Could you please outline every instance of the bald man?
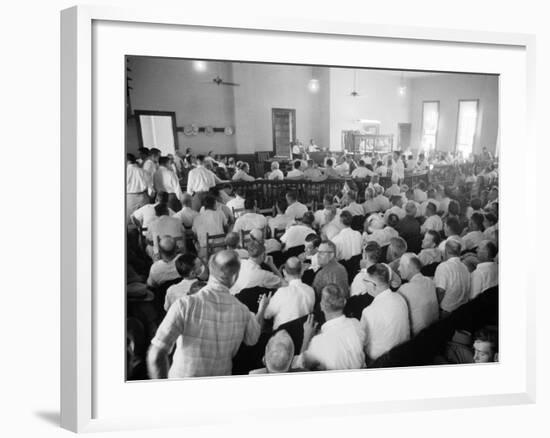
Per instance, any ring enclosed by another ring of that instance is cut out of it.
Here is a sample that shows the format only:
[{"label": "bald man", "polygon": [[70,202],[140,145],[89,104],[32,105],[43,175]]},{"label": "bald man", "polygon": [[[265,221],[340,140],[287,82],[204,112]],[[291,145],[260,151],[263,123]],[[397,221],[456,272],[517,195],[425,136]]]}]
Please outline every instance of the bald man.
[{"label": "bald man", "polygon": [[315,302],[315,294],[314,289],[301,281],[302,271],[302,264],[297,257],[291,257],[285,263],[283,269],[284,278],[288,282],[288,286],[280,287],[275,293],[271,299],[265,313],[265,319],[274,318],[273,329],[276,330],[280,325],[306,315],[312,312]]},{"label": "bald man", "polygon": [[283,373],[293,371],[290,369],[294,356],[294,342],[286,330],[280,330],[273,335],[269,340],[266,346],[265,353],[263,360],[266,367],[250,371],[250,374]]},{"label": "bald man", "polygon": [[163,283],[180,278],[179,274],[176,267],[176,261],[181,254],[178,251],[176,240],[172,236],[166,235],[158,238],[158,243],[160,259],[152,264],[147,281],[147,285],[154,288],[160,287]]},{"label": "bald man", "polygon": [[[257,314],[252,314],[247,307],[229,293],[229,289],[235,282],[239,273],[240,265],[239,255],[232,250],[222,250],[211,257],[209,264],[210,277],[206,286],[195,294],[182,297],[171,306],[152,341],[147,360],[149,376],[154,379],[230,375],[232,370],[232,360],[242,343],[249,345],[255,345],[260,335],[264,312],[269,300],[265,295],[261,297]],[[171,367],[169,365],[169,354],[176,345]]]}]

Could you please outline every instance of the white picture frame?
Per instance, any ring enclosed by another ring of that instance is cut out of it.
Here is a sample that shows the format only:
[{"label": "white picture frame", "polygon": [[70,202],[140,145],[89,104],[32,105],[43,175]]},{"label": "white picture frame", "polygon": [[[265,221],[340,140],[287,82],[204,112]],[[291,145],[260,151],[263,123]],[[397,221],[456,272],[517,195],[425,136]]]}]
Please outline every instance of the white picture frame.
[{"label": "white picture frame", "polygon": [[[221,423],[254,417],[268,420],[274,417],[302,418],[331,415],[363,415],[369,413],[527,403],[535,401],[534,270],[526,261],[514,262],[510,256],[515,250],[529,250],[512,231],[514,219],[508,198],[534,204],[535,172],[527,172],[523,162],[535,153],[532,124],[534,119],[534,37],[530,35],[348,23],[272,18],[226,18],[214,14],[199,16],[180,11],[139,10],[89,6],[80,6],[61,11],[61,148],[62,152],[61,199],[61,266],[61,426],[76,432]],[[122,161],[124,122],[123,111],[124,61],[120,54],[201,57],[232,59],[256,59],[293,62],[306,55],[309,62],[327,63],[328,56],[338,65],[346,65],[353,55],[337,47],[364,47],[372,48],[372,58],[355,61],[357,66],[454,71],[465,71],[501,74],[500,98],[501,220],[501,346],[500,363],[484,367],[433,367],[278,376],[216,378],[174,381],[125,383],[119,379],[123,372],[124,289],[120,267],[123,262],[123,226],[109,225],[109,211],[123,210]],[[153,408],[150,400],[170,400],[181,390],[193,395],[193,407],[182,404],[170,410],[160,402]],[[310,391],[311,396],[294,403],[281,404],[286,389],[297,387]],[[271,391],[273,403],[259,407],[249,395]],[[183,47],[172,40],[178,32],[198,38]],[[507,153],[512,144],[522,141],[526,151],[521,158]],[[365,383],[370,391],[341,392],[336,390]],[[221,38],[250,44],[216,47]],[[114,303],[106,303],[106,285],[113,285]],[[140,394],[145,401],[142,412],[131,404]],[[260,54],[264,42],[275,43],[273,52]],[[282,54],[276,49],[289,44],[299,46]],[[329,400],[316,391],[321,386],[332,395]],[[432,55],[422,59],[411,59],[415,52]],[[506,175],[515,166],[515,184]],[[105,150],[105,139],[113,140],[112,150]],[[300,44],[309,51],[300,53]],[[216,391],[216,399],[207,397]]]}]

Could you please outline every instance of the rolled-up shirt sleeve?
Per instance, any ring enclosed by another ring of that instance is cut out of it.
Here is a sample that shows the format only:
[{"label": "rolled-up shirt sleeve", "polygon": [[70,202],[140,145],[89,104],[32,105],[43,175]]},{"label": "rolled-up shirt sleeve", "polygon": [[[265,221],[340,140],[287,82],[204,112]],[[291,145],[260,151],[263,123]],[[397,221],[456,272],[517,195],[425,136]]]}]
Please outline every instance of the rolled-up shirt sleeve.
[{"label": "rolled-up shirt sleeve", "polygon": [[184,326],[184,305],[183,300],[179,300],[171,306],[162,322],[158,328],[154,338],[152,339],[151,344],[158,348],[166,351],[170,351],[174,345],[178,337],[183,334]]}]

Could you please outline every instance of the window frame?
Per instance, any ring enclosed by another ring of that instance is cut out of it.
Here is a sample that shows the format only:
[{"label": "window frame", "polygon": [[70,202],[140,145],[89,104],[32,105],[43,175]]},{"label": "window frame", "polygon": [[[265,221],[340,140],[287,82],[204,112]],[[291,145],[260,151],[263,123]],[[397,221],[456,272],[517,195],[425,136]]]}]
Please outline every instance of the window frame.
[{"label": "window frame", "polygon": [[[437,103],[437,124],[436,129],[434,146],[433,150],[436,151],[438,150],[438,136],[439,132],[440,114],[440,100],[422,100],[422,111],[421,134],[420,149],[422,149],[422,145],[424,136],[424,112],[425,114],[424,108],[426,103]],[[423,152],[429,152],[428,150]]]},{"label": "window frame", "polygon": [[479,104],[480,98],[474,99],[458,99],[457,113],[456,124],[455,140],[454,153],[458,152],[459,148],[458,147],[459,132],[460,112],[460,106],[462,102],[476,102],[476,121],[474,130],[474,134],[472,140],[472,149],[470,153],[474,152],[476,137],[478,132],[479,122]]}]

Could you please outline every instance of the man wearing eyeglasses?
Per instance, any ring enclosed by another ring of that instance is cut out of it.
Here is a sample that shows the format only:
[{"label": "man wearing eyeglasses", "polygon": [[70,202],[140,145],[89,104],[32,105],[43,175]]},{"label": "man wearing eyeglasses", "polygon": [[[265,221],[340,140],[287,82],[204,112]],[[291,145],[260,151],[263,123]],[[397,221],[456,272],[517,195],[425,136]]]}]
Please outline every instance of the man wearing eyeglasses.
[{"label": "man wearing eyeglasses", "polygon": [[329,284],[337,284],[344,292],[347,298],[349,295],[349,288],[347,271],[344,266],[337,262],[336,257],[336,245],[331,241],[326,240],[320,243],[318,254],[318,262],[321,268],[316,275],[313,283],[313,287],[318,298],[320,297],[322,289]]}]

